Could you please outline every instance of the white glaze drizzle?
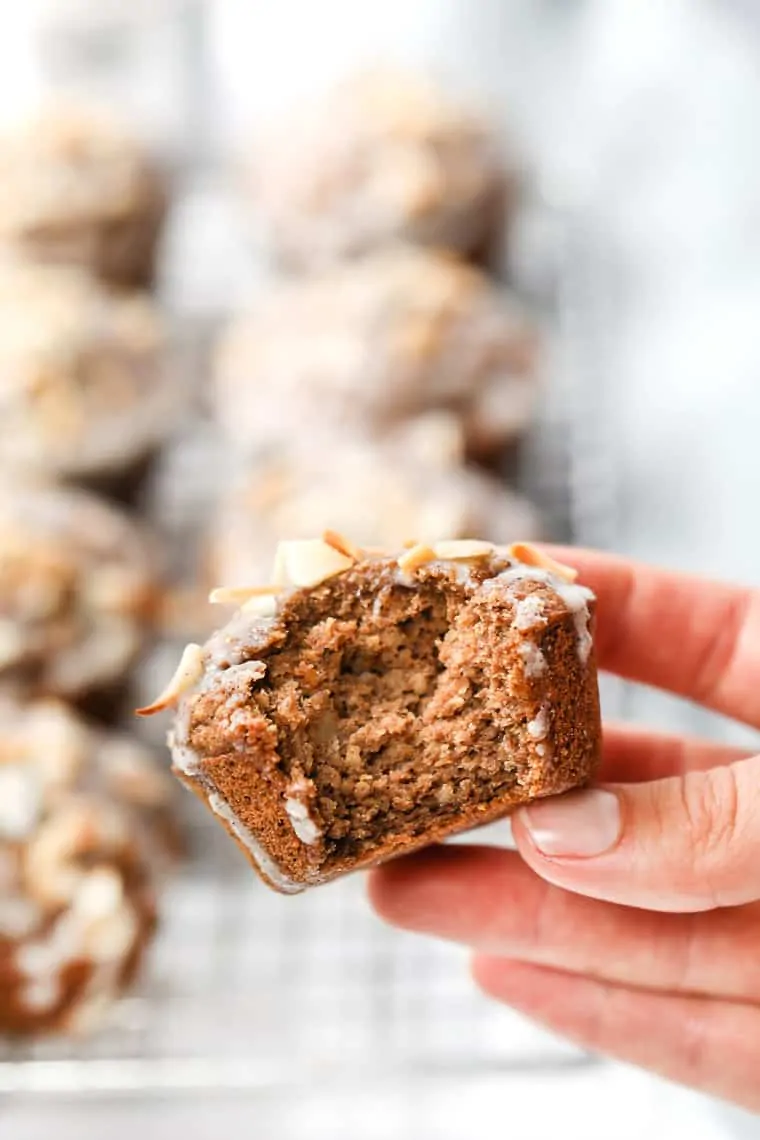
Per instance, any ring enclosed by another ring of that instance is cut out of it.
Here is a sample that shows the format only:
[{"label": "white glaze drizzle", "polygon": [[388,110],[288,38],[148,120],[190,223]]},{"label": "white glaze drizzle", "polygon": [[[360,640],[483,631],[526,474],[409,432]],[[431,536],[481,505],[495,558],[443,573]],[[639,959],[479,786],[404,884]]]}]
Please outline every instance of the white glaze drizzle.
[{"label": "white glaze drizzle", "polygon": [[549,711],[548,706],[542,705],[536,716],[526,724],[526,731],[531,738],[537,741],[544,740],[548,735],[550,726],[549,721]]},{"label": "white glaze drizzle", "polygon": [[306,845],[315,845],[321,837],[321,831],[309,814],[308,807],[299,799],[288,797],[285,800],[285,809],[291,823],[294,832],[299,840]]},{"label": "white glaze drizzle", "polygon": [[518,647],[518,652],[523,661],[525,677],[533,679],[542,675],[546,670],[547,665],[545,657],[542,651],[534,642],[526,640],[520,643]]},{"label": "white glaze drizzle", "polygon": [[17,841],[24,839],[34,831],[42,805],[42,791],[41,782],[30,767],[19,764],[5,764],[0,767],[0,838],[4,840]]},{"label": "white glaze drizzle", "polygon": [[594,597],[593,592],[586,587],[573,583],[562,583],[554,587],[556,592],[573,616],[578,639],[578,654],[581,661],[584,666],[588,660],[593,644],[593,639],[589,629],[590,614],[588,604]]},{"label": "white glaze drizzle", "polygon": [[51,1009],[59,1002],[61,995],[61,983],[59,978],[55,976],[47,976],[27,983],[23,990],[22,1003],[26,1008],[34,1013],[41,1013]]},{"label": "white glaze drizzle", "polygon": [[514,612],[512,624],[515,629],[522,633],[528,632],[539,626],[546,624],[545,606],[543,597],[537,594],[530,594],[515,601]]}]

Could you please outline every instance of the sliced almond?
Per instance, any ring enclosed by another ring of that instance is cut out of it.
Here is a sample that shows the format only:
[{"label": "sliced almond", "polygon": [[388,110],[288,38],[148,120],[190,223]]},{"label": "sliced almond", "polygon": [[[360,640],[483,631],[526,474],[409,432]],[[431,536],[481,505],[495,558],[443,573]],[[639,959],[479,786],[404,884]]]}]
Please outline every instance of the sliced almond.
[{"label": "sliced almond", "polygon": [[539,549],[528,543],[514,543],[509,548],[509,556],[525,564],[537,567],[545,570],[571,582],[575,581],[578,576],[578,571],[557,561]]},{"label": "sliced almond", "polygon": [[276,595],[271,593],[266,595],[253,596],[246,601],[241,607],[241,612],[261,617],[273,617],[276,613]]},{"label": "sliced almond", "polygon": [[282,542],[279,546],[275,562],[275,566],[278,582],[281,574],[286,584],[298,587],[311,587],[340,574],[354,566],[354,560],[320,539]]},{"label": "sliced almond", "polygon": [[436,559],[436,554],[433,548],[423,543],[419,543],[409,549],[397,559],[399,568],[405,573],[412,572],[416,569]]},{"label": "sliced almond", "polygon": [[362,550],[339,533],[329,529],[323,533],[322,539],[326,544],[352,560],[359,561],[362,556]]},{"label": "sliced almond", "polygon": [[220,587],[213,589],[209,595],[209,602],[213,604],[229,604],[243,606],[252,599],[274,596],[282,592],[283,587],[278,585],[267,585],[255,587]]},{"label": "sliced almond", "polygon": [[281,541],[276,548],[272,573],[272,581],[275,585],[285,587],[291,584],[288,578],[287,572],[285,548],[287,544]]},{"label": "sliced almond", "polygon": [[166,687],[159,696],[149,705],[136,710],[136,715],[144,717],[152,715],[175,704],[183,693],[192,687],[201,677],[203,673],[203,652],[201,646],[191,642],[185,648],[175,673]]},{"label": "sliced almond", "polygon": [[437,558],[444,560],[462,561],[473,560],[487,557],[492,554],[494,548],[492,544],[481,540],[451,540],[435,543],[434,550]]}]

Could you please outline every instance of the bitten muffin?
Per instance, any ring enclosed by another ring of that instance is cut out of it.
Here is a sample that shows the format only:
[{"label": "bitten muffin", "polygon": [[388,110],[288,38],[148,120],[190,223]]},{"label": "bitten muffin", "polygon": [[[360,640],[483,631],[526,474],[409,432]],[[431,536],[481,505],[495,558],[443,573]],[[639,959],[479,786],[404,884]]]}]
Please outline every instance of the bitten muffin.
[{"label": "bitten muffin", "polygon": [[156,859],[140,801],[150,782],[149,798],[154,801],[160,783],[162,798],[168,792],[160,772],[150,771],[147,756],[141,755],[139,789],[133,784],[126,796],[116,797],[110,766],[128,748],[134,758],[136,745],[92,731],[66,707],[54,701],[25,704],[2,698],[0,702],[0,1033],[15,1036],[54,1032],[83,1033],[97,1028],[114,1001],[134,979],[155,926],[154,884]]},{"label": "bitten muffin", "polygon": [[144,147],[111,117],[79,107],[49,107],[0,139],[0,246],[5,246],[33,261],[83,266],[112,286],[128,288],[148,288],[153,282],[158,241],[168,202],[164,178]]},{"label": "bitten muffin", "polygon": [[[593,597],[568,571],[523,545],[506,550],[478,540],[411,547],[398,557],[370,554],[329,532],[323,539],[282,544],[269,592],[251,589],[239,613],[204,646],[189,645],[171,685],[145,713],[179,702],[170,738],[175,773],[205,800],[271,887],[289,893],[412,850],[498,818],[514,806],[585,783],[595,773],[600,751],[600,717],[592,635]],[[244,600],[247,592],[219,590],[217,601]]]},{"label": "bitten muffin", "polygon": [[315,268],[359,254],[399,239],[425,245],[435,245],[482,258],[487,256],[513,193],[503,167],[499,144],[488,122],[424,78],[385,68],[351,77],[308,108],[301,106],[262,138],[253,155],[249,182],[252,203],[274,257],[288,267]]},{"label": "bitten muffin", "polygon": [[146,295],[115,296],[82,271],[66,267],[35,266],[12,260],[0,263],[0,465],[41,472],[52,477],[110,482],[133,471],[167,434],[174,402],[166,355],[166,337],[159,314]]},{"label": "bitten muffin", "polygon": [[537,392],[538,337],[516,300],[476,269],[440,252],[406,247],[389,248],[315,276],[270,287],[247,314],[237,319],[221,342],[217,359],[215,393],[216,414],[231,443],[250,454],[296,442],[304,447],[322,445],[339,434],[383,438],[408,419],[433,411],[447,411],[461,423],[467,452],[478,457],[490,455],[522,432],[531,418]]},{"label": "bitten muffin", "polygon": [[422,542],[432,542],[442,533],[457,539],[478,536],[505,544],[519,537],[539,538],[539,517],[529,502],[506,489],[500,481],[478,470],[415,454],[408,446],[364,447],[347,444],[343,448],[303,454],[255,465],[244,479],[230,489],[214,516],[209,547],[210,574],[214,581],[240,585],[266,577],[279,542],[288,538],[304,538],[329,528],[352,535],[357,544],[395,550],[411,537]]},{"label": "bitten muffin", "polygon": [[118,509],[84,492],[30,483],[12,484],[6,480],[0,487],[0,681],[30,693],[76,698],[107,687],[121,678],[144,642],[157,593],[156,568],[149,545],[137,525]]}]

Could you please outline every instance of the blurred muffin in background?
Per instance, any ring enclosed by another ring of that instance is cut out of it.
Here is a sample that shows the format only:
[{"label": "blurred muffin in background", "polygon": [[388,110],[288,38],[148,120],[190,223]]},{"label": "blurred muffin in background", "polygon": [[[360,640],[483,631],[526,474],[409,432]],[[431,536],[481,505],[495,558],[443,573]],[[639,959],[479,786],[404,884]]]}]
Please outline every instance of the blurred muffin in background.
[{"label": "blurred muffin in background", "polygon": [[0,485],[0,683],[8,683],[26,692],[79,699],[96,691],[104,691],[120,681],[143,644],[158,591],[157,571],[147,542],[137,525],[118,509],[87,493],[38,484],[12,483],[6,478]]},{"label": "blurred muffin in background", "polygon": [[[54,701],[21,703],[0,697],[0,1034],[21,1035],[48,1032],[82,1033],[97,1028],[114,1001],[134,979],[155,926],[154,880],[161,858],[154,846],[141,798],[145,790],[149,759],[142,755],[142,791],[115,796],[111,766],[126,742],[93,731],[67,707]],[[152,771],[149,797],[154,803],[161,773]]]},{"label": "blurred muffin in background", "polygon": [[500,228],[509,194],[499,146],[488,123],[425,78],[384,67],[349,78],[311,106],[299,108],[260,140],[251,161],[251,194],[264,236],[277,261],[290,268],[315,268],[364,252],[396,240],[439,246],[482,259]]},{"label": "blurred muffin in background", "polygon": [[405,420],[432,410],[448,411],[461,423],[467,454],[488,461],[527,427],[537,395],[538,337],[516,299],[476,269],[443,252],[395,245],[304,279],[276,283],[264,291],[249,312],[235,320],[220,346],[216,367],[215,401],[217,417],[232,444],[253,455],[278,444],[324,447],[326,441],[344,435],[381,439]]},{"label": "blurred muffin in background", "polygon": [[38,266],[11,259],[0,260],[0,467],[14,467],[59,478],[86,480],[100,487],[123,487],[137,477],[146,458],[169,432],[174,408],[174,387],[169,369],[165,331],[159,314],[146,294],[114,295],[83,271],[67,267]]},{"label": "blurred muffin in background", "polygon": [[147,150],[120,125],[108,116],[90,109],[52,106],[0,137],[0,246],[6,246],[34,261],[80,265],[115,287],[144,288],[153,284],[158,243],[167,205],[167,193],[163,177]]},{"label": "blurred muffin in background", "polygon": [[312,538],[331,528],[359,545],[398,549],[406,541],[436,541],[441,539],[482,538],[500,543],[539,537],[540,526],[533,506],[482,471],[453,464],[442,451],[434,462],[432,438],[426,439],[427,454],[422,456],[396,442],[380,449],[348,445],[320,454],[313,452],[260,464],[228,494],[214,520],[209,549],[209,576],[215,585],[241,586],[267,582],[279,540]]}]

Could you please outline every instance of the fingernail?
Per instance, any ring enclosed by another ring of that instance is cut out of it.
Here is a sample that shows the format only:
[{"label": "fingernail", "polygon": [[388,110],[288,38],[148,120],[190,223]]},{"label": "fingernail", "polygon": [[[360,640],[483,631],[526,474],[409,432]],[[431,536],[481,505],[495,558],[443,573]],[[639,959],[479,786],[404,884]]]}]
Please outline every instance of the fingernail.
[{"label": "fingernail", "polygon": [[619,840],[621,831],[621,812],[617,795],[602,789],[590,789],[540,801],[521,810],[520,815],[536,848],[548,856],[589,857],[601,855],[613,848]]}]

